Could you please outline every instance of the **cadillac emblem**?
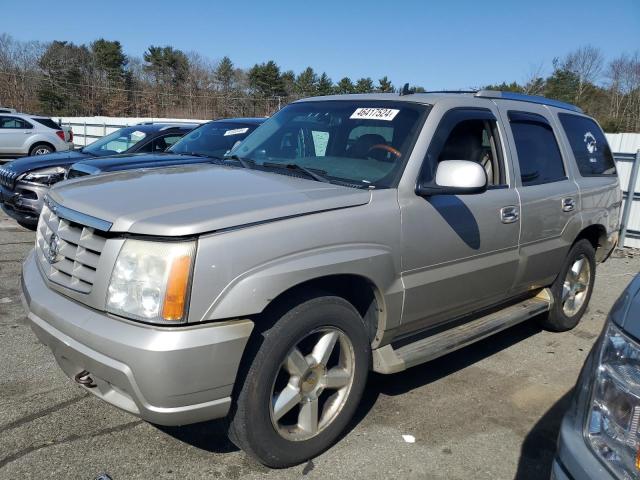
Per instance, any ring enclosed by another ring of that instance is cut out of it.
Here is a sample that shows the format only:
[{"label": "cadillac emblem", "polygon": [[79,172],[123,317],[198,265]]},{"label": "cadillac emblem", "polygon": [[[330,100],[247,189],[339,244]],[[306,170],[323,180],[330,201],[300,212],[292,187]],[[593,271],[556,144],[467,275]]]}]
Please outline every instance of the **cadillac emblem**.
[{"label": "cadillac emblem", "polygon": [[61,256],[59,252],[60,248],[60,240],[57,234],[53,233],[49,239],[48,243],[48,247],[45,252],[45,256],[47,260],[51,265],[61,260]]}]

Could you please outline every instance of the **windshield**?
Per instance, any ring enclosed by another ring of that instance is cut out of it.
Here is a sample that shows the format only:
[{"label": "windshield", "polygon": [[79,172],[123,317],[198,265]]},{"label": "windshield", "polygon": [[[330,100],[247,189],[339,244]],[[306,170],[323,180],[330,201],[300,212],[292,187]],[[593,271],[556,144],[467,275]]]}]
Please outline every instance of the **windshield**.
[{"label": "windshield", "polygon": [[235,145],[241,141],[257,128],[257,125],[252,125],[234,122],[215,121],[207,123],[197,128],[176,142],[168,151],[175,153],[207,155],[212,157],[221,158],[232,149]]},{"label": "windshield", "polygon": [[124,152],[132,147],[137,143],[144,139],[147,135],[135,127],[125,127],[114,132],[95,141],[82,149],[83,152],[98,156],[112,155]]},{"label": "windshield", "polygon": [[[244,142],[230,152],[245,160],[251,160],[259,166],[271,167],[275,165],[303,167],[321,174],[329,180],[335,180],[359,186],[390,188],[396,183],[400,176],[428,111],[428,106],[406,102],[362,100],[343,101],[313,101],[290,104],[270,119]],[[272,171],[287,172],[282,167]]]}]

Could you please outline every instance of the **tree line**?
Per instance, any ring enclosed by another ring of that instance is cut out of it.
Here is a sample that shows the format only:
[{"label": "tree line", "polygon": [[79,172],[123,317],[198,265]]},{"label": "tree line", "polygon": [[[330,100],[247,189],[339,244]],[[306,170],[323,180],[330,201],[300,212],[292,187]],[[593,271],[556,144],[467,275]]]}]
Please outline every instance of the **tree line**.
[{"label": "tree line", "polygon": [[[289,102],[304,97],[340,93],[397,92],[398,88],[385,76],[376,80],[369,77],[354,79],[344,77],[335,82],[325,72],[317,72],[310,66],[298,73],[291,70],[283,71],[273,59],[246,69],[238,68],[228,56],[216,61],[193,52],[184,52],[169,46],[150,46],[141,57],[126,55],[119,41],[99,39],[85,45],[56,40],[51,42],[19,41],[6,34],[0,34],[0,105],[12,107],[22,111],[60,116],[90,116],[94,115],[147,117],[210,118],[270,115]],[[588,45],[552,61],[552,73],[544,77],[539,66],[523,81],[477,87],[542,95],[576,104],[598,119],[607,131],[640,131],[640,59],[638,54],[624,54],[606,63],[600,49]],[[424,92],[423,86],[411,86],[410,92]]]}]

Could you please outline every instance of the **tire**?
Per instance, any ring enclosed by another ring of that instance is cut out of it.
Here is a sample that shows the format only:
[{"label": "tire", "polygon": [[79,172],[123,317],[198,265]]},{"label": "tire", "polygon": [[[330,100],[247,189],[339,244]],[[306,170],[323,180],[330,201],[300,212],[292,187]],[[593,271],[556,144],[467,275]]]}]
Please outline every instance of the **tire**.
[{"label": "tire", "polygon": [[[362,318],[351,304],[341,297],[320,296],[302,298],[268,319],[271,326],[253,336],[245,354],[245,367],[236,380],[235,401],[229,417],[230,421],[229,437],[232,442],[262,464],[274,468],[283,468],[299,464],[316,456],[331,446],[342,433],[352,418],[362,396],[371,362],[370,344]],[[329,376],[323,376],[322,363],[315,361],[324,351],[330,353],[325,364]],[[289,401],[281,401],[285,392],[296,392]],[[333,380],[341,388],[327,386],[330,376]],[[330,345],[335,336],[334,347],[323,348],[318,345]],[[314,430],[314,422],[307,419],[319,418]],[[313,416],[315,403],[318,414]]]},{"label": "tire", "polygon": [[[586,310],[593,291],[596,265],[595,258],[595,251],[591,243],[585,239],[581,239],[572,246],[563,264],[558,276],[550,288],[553,296],[553,306],[546,316],[541,319],[541,324],[545,329],[559,332],[573,329],[578,323]],[[576,265],[579,260],[583,260],[578,275],[575,273],[577,269]],[[571,298],[575,299],[572,305]],[[589,283],[584,285],[585,281]]]},{"label": "tire", "polygon": [[37,223],[21,221],[22,220],[16,220],[19,225],[24,228],[32,231],[36,231],[37,229]]},{"label": "tire", "polygon": [[50,153],[52,153],[56,150],[51,145],[44,143],[37,143],[30,148],[29,152],[29,156],[42,155]]}]

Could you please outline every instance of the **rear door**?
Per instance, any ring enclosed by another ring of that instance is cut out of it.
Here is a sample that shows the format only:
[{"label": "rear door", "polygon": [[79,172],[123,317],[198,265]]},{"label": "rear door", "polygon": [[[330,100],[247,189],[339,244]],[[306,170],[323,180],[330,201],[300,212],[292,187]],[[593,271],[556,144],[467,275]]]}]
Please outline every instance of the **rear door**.
[{"label": "rear door", "polygon": [[5,154],[11,154],[26,153],[24,150],[24,144],[34,128],[28,122],[16,117],[5,115],[0,115],[0,153]]},{"label": "rear door", "polygon": [[422,166],[421,179],[426,181],[433,177],[438,162],[445,160],[470,160],[483,164],[489,180],[488,190],[481,194],[467,195],[436,195],[424,198],[414,194],[407,198],[399,197],[402,219],[402,243],[403,281],[405,288],[405,300],[401,333],[427,328],[441,322],[499,302],[509,296],[518,269],[519,203],[508,162],[502,132],[496,108],[492,105],[488,108],[455,108],[444,113],[434,133]]},{"label": "rear door", "polygon": [[516,183],[521,205],[520,265],[514,286],[515,293],[546,286],[553,282],[573,240],[581,228],[581,220],[579,212],[579,193],[568,163],[568,159],[563,156],[551,113],[546,106],[505,101],[499,103],[502,117],[505,123],[515,169]]}]

